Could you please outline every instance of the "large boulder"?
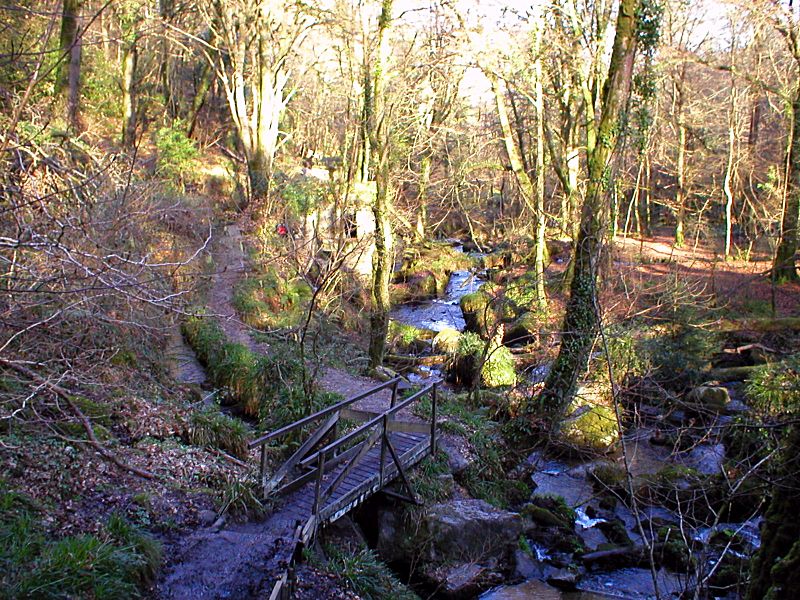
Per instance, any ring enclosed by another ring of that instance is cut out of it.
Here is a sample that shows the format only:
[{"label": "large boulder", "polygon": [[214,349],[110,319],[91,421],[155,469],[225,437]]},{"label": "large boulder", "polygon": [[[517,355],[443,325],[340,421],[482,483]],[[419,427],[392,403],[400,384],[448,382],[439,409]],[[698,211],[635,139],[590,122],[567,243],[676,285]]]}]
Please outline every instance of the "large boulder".
[{"label": "large boulder", "polygon": [[490,565],[484,565],[472,562],[448,564],[432,566],[424,571],[423,575],[437,592],[437,596],[455,599],[474,597],[482,591],[498,585],[504,581],[503,575],[494,570]]},{"label": "large boulder", "polygon": [[499,562],[510,561],[522,530],[522,520],[519,514],[495,508],[483,500],[473,499],[461,499],[433,505],[423,517],[421,528],[426,546],[426,559],[432,562],[465,561],[485,562],[490,560]]}]

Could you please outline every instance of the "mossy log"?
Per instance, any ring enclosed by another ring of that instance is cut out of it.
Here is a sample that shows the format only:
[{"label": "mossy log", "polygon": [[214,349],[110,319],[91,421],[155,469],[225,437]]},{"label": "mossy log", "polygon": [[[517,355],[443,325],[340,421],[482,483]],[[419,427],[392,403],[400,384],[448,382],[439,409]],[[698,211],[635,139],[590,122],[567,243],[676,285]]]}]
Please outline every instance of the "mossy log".
[{"label": "mossy log", "polygon": [[722,332],[751,331],[766,333],[770,332],[791,331],[800,331],[800,317],[783,317],[779,318],[767,318],[745,319],[734,321],[724,321],[719,325],[718,330]]}]

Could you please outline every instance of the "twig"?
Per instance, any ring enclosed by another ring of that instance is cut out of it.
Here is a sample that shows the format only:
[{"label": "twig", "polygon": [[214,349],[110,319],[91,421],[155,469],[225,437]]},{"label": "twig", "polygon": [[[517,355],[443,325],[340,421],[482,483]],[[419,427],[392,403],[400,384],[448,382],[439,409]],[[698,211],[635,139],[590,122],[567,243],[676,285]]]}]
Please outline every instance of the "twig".
[{"label": "twig", "polygon": [[0,358],[0,364],[5,366],[44,386],[64,400],[81,423],[88,437],[88,442],[101,456],[121,469],[129,472],[145,479],[152,479],[156,477],[153,473],[125,463],[98,441],[90,421],[73,401],[68,391],[62,387],[51,382],[29,369],[13,362]]}]

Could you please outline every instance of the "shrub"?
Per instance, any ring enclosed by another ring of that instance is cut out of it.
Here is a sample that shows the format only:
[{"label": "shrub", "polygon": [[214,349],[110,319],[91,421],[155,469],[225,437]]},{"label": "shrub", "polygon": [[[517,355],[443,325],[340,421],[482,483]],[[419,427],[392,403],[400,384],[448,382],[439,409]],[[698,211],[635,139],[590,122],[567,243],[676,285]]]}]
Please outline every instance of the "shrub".
[{"label": "shrub", "polygon": [[306,313],[306,307],[312,296],[312,289],[303,279],[297,278],[288,280],[280,276],[274,270],[270,270],[261,277],[245,279],[235,287],[233,299],[234,307],[240,315],[245,323],[257,328],[276,328],[295,327],[302,323]]},{"label": "shrub", "polygon": [[157,160],[156,175],[171,180],[176,180],[181,191],[184,187],[185,181],[196,169],[195,159],[198,155],[198,151],[193,141],[185,134],[185,125],[180,121],[175,121],[172,126],[160,128],[157,132],[155,142],[158,156]]},{"label": "shrub", "polygon": [[800,355],[796,355],[783,362],[765,366],[757,370],[750,378],[746,386],[746,394],[755,408],[764,413],[772,415],[777,414],[796,413],[800,405]]}]

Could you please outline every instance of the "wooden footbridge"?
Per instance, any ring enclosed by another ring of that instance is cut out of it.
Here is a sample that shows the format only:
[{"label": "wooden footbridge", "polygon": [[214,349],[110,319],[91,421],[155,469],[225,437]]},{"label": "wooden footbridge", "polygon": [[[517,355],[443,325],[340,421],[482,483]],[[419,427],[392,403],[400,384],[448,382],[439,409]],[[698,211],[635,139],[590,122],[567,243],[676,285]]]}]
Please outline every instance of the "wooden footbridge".
[{"label": "wooden footbridge", "polygon": [[[379,491],[412,502],[417,502],[405,471],[436,450],[437,383],[433,383],[403,399],[398,398],[401,382],[400,377],[387,382],[256,439],[250,443],[251,450],[260,449],[260,473],[265,498],[280,503],[280,514],[294,523],[293,546],[292,554],[311,540],[318,528],[339,518]],[[269,443],[294,436],[313,428],[304,441],[293,440],[300,445],[291,456],[270,474],[268,469]],[[387,408],[379,413],[356,409],[358,403],[385,390],[392,392]],[[291,560],[272,588],[271,600],[289,598],[291,594]],[[430,401],[429,419],[407,419],[411,406],[424,400]],[[405,493],[386,490],[385,486],[398,479]],[[349,431],[343,427],[343,423],[355,424]]]}]

